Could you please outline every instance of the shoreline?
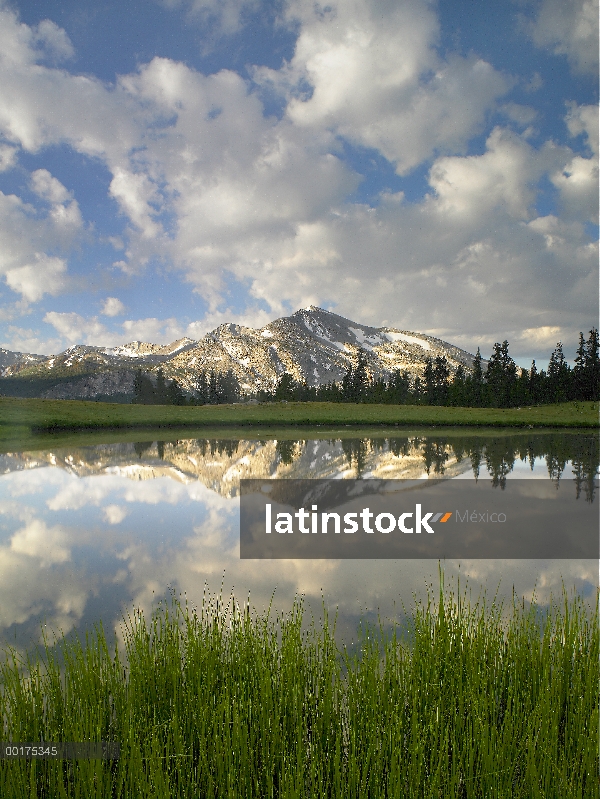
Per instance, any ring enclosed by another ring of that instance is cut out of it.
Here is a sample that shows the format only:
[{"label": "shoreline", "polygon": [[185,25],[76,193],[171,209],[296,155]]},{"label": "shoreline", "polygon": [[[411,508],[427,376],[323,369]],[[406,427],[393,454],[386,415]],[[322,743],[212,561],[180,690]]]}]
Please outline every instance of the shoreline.
[{"label": "shoreline", "polygon": [[305,437],[355,437],[360,431],[366,437],[398,434],[421,428],[463,435],[470,431],[475,435],[483,435],[493,430],[514,434],[530,432],[576,432],[596,434],[599,427],[598,402],[577,402],[508,409],[329,403],[281,403],[185,406],[128,405],[70,400],[49,400],[0,397],[0,452],[19,450],[35,450],[87,440],[91,443],[108,443],[116,440],[131,441],[161,438],[220,437],[225,433],[232,438],[295,438],[304,433],[310,433]]}]

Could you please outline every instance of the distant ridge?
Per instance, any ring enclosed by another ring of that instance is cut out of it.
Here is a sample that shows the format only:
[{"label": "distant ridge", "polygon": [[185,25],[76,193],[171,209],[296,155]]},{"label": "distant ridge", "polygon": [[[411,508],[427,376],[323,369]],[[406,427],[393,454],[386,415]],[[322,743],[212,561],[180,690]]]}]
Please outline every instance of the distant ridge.
[{"label": "distant ridge", "polygon": [[177,381],[184,390],[193,392],[201,371],[222,373],[232,369],[246,394],[273,388],[282,374],[288,371],[297,380],[313,386],[341,380],[351,364],[356,364],[360,352],[364,353],[372,377],[386,377],[397,370],[407,371],[414,377],[421,375],[428,358],[446,356],[451,376],[461,364],[469,372],[475,356],[451,344],[424,334],[387,327],[376,328],[358,323],[316,306],[310,306],[278,319],[257,330],[231,323],[221,325],[197,341],[185,337],[165,346],[137,341],[113,348],[75,345],[56,355],[40,356],[0,350],[0,393],[16,393],[20,384],[32,387],[39,383],[39,396],[48,398],[83,399],[126,397],[133,394],[133,380],[137,368],[149,374],[162,368],[166,377]]}]

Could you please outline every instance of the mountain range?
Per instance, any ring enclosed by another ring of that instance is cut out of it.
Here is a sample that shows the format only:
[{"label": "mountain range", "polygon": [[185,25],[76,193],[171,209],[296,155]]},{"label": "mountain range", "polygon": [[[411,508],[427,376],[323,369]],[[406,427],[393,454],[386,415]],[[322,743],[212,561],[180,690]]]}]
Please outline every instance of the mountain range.
[{"label": "mountain range", "polygon": [[360,352],[365,356],[369,373],[375,378],[386,378],[397,370],[407,371],[413,378],[422,375],[427,359],[446,356],[451,376],[461,364],[469,372],[472,368],[474,355],[442,340],[423,334],[386,327],[377,328],[361,324],[315,306],[310,306],[258,329],[232,324],[222,324],[198,341],[184,338],[167,345],[161,345],[136,341],[112,348],[82,345],[75,345],[56,355],[46,356],[0,350],[0,394],[60,399],[101,399],[126,401],[133,396],[135,372],[140,369],[151,377],[161,368],[166,378],[176,380],[184,391],[191,393],[196,389],[199,372],[234,372],[245,394],[250,395],[261,389],[272,390],[283,373],[288,372],[297,380],[312,386],[341,381],[350,366],[356,365]]}]

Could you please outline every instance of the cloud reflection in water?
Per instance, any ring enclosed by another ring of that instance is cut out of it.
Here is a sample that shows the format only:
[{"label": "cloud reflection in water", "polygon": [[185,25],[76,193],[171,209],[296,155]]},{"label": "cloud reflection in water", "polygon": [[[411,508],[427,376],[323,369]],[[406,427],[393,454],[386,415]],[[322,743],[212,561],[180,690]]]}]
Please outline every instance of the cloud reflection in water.
[{"label": "cloud reflection in water", "polygon": [[[415,594],[423,596],[427,584],[437,585],[438,563],[430,561],[239,561],[239,480],[243,477],[420,478],[437,477],[493,479],[500,487],[510,476],[571,480],[585,502],[598,461],[597,439],[586,434],[513,434],[500,437],[421,435],[403,437],[284,441],[264,440],[193,440],[102,445],[50,452],[16,453],[0,456],[0,589],[0,641],[26,646],[41,639],[40,623],[67,633],[74,628],[90,628],[101,617],[107,629],[134,605],[148,611],[171,588],[194,604],[201,602],[205,583],[213,591],[234,591],[241,601],[250,593],[252,605],[261,610],[267,606],[275,589],[275,607],[288,608],[296,594],[304,594],[318,611],[322,594],[329,608],[339,608],[341,624],[353,625],[360,614],[391,616],[403,604],[410,608]],[[493,595],[500,581],[502,595],[511,596],[513,585],[518,595],[545,603],[565,585],[591,596],[599,578],[597,561],[490,561],[446,562],[446,575],[468,575],[475,596],[483,585]]]}]

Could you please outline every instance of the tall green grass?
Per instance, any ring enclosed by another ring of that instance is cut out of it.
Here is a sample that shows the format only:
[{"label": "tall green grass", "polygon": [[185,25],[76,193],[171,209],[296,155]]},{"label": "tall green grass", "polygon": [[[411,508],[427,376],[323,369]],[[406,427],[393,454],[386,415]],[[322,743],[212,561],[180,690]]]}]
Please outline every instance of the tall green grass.
[{"label": "tall green grass", "polygon": [[119,740],[122,752],[119,761],[0,761],[0,795],[3,799],[145,797],[366,797],[557,798],[598,796],[598,613],[589,611],[580,597],[565,598],[547,614],[514,603],[508,618],[500,604],[470,603],[448,592],[418,607],[406,636],[380,628],[364,628],[352,650],[336,645],[334,625],[327,620],[306,625],[300,601],[288,615],[255,617],[232,601],[208,600],[195,612],[178,603],[160,607],[148,620],[137,612],[125,622],[123,654],[109,647],[101,627],[83,641],[47,647],[43,661],[19,662],[13,652],[0,669],[3,739],[17,741]]}]

